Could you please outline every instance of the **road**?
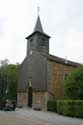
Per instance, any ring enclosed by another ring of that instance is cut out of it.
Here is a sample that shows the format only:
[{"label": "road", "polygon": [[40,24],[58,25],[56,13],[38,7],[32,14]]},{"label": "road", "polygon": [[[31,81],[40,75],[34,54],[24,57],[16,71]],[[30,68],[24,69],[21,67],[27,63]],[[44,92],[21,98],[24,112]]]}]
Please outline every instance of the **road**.
[{"label": "road", "polygon": [[83,119],[79,119],[66,117],[59,115],[58,114],[49,112],[37,111],[30,109],[24,108],[26,109],[16,109],[16,111],[8,111],[10,112],[6,111],[0,111],[0,125],[83,125]]}]

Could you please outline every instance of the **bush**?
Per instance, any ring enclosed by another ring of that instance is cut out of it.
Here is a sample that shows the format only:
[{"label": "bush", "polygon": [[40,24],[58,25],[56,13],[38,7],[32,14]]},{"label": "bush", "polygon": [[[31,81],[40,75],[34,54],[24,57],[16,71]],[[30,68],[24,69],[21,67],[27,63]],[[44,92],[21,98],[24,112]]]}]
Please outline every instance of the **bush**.
[{"label": "bush", "polygon": [[50,111],[56,112],[56,101],[51,101],[53,100],[49,101],[48,100],[47,106],[47,110]]},{"label": "bush", "polygon": [[59,100],[55,101],[49,101],[47,107],[47,108],[49,111],[53,111],[66,116],[76,117],[83,118],[83,100]]},{"label": "bush", "polygon": [[83,66],[75,70],[70,74],[65,82],[64,87],[64,94],[66,98],[78,100],[78,99],[83,100]]},{"label": "bush", "polygon": [[[74,109],[74,105],[72,101],[73,100],[61,100],[57,101],[57,109],[60,109],[58,110],[60,111],[57,110],[57,112],[63,114],[63,115],[72,116],[73,118]],[[59,106],[58,104],[59,102]]]},{"label": "bush", "polygon": [[63,108],[64,106],[62,101],[58,100],[57,103],[57,112],[60,114],[64,113],[63,112]]},{"label": "bush", "polygon": [[[63,115],[74,117],[78,117],[83,118],[83,100],[62,100],[60,101],[59,102],[60,104],[56,106],[58,107],[56,108],[59,109],[59,112],[58,111],[58,110],[57,111],[59,114],[60,111]],[[56,102],[58,103],[58,101]]]}]

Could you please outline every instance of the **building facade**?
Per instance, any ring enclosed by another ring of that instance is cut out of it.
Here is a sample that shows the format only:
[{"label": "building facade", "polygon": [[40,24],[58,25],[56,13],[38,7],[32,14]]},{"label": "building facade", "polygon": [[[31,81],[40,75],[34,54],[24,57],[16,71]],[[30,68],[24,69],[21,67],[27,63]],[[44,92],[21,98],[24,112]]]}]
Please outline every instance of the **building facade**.
[{"label": "building facade", "polygon": [[37,20],[33,33],[27,37],[26,36],[27,42],[27,54],[24,60],[20,66],[19,67],[19,74],[18,83],[17,98],[17,102],[18,106],[31,107],[34,109],[38,109],[42,110],[46,109],[47,103],[48,100],[53,98],[58,99],[63,98],[64,92],[64,80],[71,71],[80,66],[80,64],[54,56],[49,54],[49,42],[50,36],[45,33],[44,32],[41,23],[39,15],[37,19]]}]

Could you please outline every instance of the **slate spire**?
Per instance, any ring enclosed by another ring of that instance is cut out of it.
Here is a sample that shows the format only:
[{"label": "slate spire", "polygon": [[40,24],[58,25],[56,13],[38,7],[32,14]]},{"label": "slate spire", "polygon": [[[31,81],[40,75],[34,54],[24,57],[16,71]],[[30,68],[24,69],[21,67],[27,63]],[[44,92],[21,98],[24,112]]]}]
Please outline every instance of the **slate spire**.
[{"label": "slate spire", "polygon": [[34,26],[34,31],[32,32],[36,32],[37,31],[43,33],[43,29],[41,23],[39,15],[38,15],[35,27]]}]

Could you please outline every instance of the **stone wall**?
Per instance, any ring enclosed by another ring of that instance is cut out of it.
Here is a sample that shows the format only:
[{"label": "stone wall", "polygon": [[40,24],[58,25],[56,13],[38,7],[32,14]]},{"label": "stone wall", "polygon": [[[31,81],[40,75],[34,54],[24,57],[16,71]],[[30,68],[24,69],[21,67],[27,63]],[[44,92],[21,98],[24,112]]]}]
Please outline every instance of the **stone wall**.
[{"label": "stone wall", "polygon": [[33,109],[46,110],[47,106],[48,94],[47,92],[33,92],[33,102],[32,107]]},{"label": "stone wall", "polygon": [[70,73],[71,71],[75,69],[75,67],[70,66],[66,64],[63,64],[52,61],[48,61],[48,90],[51,96],[48,97],[62,98],[64,93],[64,89],[63,85],[64,83],[65,75]]},{"label": "stone wall", "polygon": [[27,99],[28,101],[28,96],[26,92],[18,92],[17,95],[17,105],[20,106],[26,107],[28,102]]}]

